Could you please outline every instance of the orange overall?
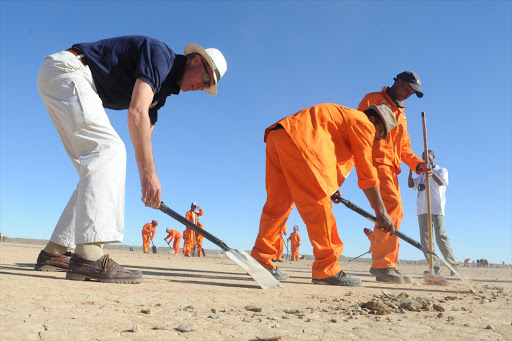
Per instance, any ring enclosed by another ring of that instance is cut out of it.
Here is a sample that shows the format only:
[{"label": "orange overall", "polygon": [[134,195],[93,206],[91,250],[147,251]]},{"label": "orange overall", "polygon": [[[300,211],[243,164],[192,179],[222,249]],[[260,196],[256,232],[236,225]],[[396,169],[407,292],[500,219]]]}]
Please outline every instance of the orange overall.
[{"label": "orange overall", "polygon": [[[387,138],[383,140],[376,141],[373,146],[373,164],[377,169],[380,182],[380,192],[387,211],[396,229],[400,231],[400,226],[403,216],[403,211],[400,190],[398,180],[398,175],[401,171],[400,166],[403,160],[414,172],[418,164],[422,162],[420,158],[412,152],[410,139],[407,130],[407,123],[405,114],[402,107],[398,107],[386,92],[386,86],[381,92],[367,94],[363,99],[359,105],[358,110],[364,111],[372,104],[378,105],[385,104],[393,111],[397,120],[397,127],[389,132]],[[377,269],[386,268],[395,268],[398,261],[399,245],[399,240],[397,236],[391,236],[387,233],[377,229],[373,232],[374,236],[374,240],[372,243],[372,267]]]},{"label": "orange overall", "polygon": [[312,267],[313,279],[323,279],[335,275],[341,271],[338,261],[343,249],[343,244],[338,235],[336,221],[332,211],[331,196],[342,184],[355,162],[359,188],[364,189],[380,186],[376,170],[372,164],[372,146],[375,135],[375,128],[364,113],[335,104],[321,104],[302,110],[295,114],[285,118],[266,129],[264,137],[266,144],[266,182],[267,200],[262,211],[258,236],[252,250],[251,255],[266,268],[273,269],[276,265],[271,261],[277,257],[275,239],[282,229],[295,203],[306,226],[313,249],[315,260]]},{"label": "orange overall", "polygon": [[148,254],[148,250],[152,239],[153,240],[154,239],[156,230],[156,225],[154,228],[152,223],[148,223],[143,226],[142,232],[143,246],[143,252]]},{"label": "orange overall", "polygon": [[164,238],[165,240],[169,239],[168,244],[169,242],[169,245],[174,238],[173,248],[174,254],[179,254],[179,247],[182,237],[181,233],[178,231],[174,229],[171,229],[168,235]]},{"label": "orange overall", "polygon": [[288,239],[289,240],[291,241],[291,260],[298,260],[299,258],[299,247],[301,243],[301,237],[299,233],[300,232],[294,232],[292,233],[291,233]]},{"label": "orange overall", "polygon": [[282,256],[284,249],[284,240],[282,236],[282,232],[283,233],[287,234],[286,223],[283,227],[282,231],[276,236],[275,246],[278,252],[277,251],[276,261],[280,261],[282,260]]},{"label": "orange overall", "polygon": [[[200,256],[202,251],[202,243],[204,239],[204,236],[194,232],[194,234],[195,244],[197,248],[197,252],[198,256]],[[204,228],[203,224],[198,221],[197,225],[202,229],[204,229]]]},{"label": "orange overall", "polygon": [[[185,235],[183,236],[184,240],[183,253],[184,251],[185,256],[189,256],[191,252],[195,242],[194,234],[193,230],[187,227],[186,229],[188,232],[186,236]],[[190,221],[196,225],[197,225],[198,220],[197,219],[198,217],[203,215],[203,213],[202,209],[198,208],[199,212],[197,212],[190,210],[186,212],[186,214],[185,218]]]}]

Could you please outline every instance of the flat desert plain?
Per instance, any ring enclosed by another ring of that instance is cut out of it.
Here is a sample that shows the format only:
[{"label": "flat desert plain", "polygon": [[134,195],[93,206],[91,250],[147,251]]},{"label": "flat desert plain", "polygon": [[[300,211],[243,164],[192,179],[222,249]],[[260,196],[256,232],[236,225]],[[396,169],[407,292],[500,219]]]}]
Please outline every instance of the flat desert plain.
[{"label": "flat desert plain", "polygon": [[132,270],[142,270],[145,280],[142,284],[108,284],[91,281],[73,281],[65,279],[65,272],[38,272],[33,270],[34,262],[44,245],[17,241],[0,242],[0,340],[277,340],[512,340],[512,268],[462,268],[461,274],[476,291],[476,296],[458,279],[449,275],[449,270],[443,267],[443,274],[447,275],[448,286],[431,285],[422,280],[425,265],[401,263],[400,270],[413,276],[415,283],[400,285],[379,283],[368,272],[370,265],[369,260],[355,261],[347,264],[346,258],[340,260],[343,270],[363,280],[362,287],[337,287],[311,284],[311,260],[278,262],[280,269],[290,275],[283,288],[262,290],[253,279],[238,266],[222,254],[207,250],[207,257],[187,257],[170,255],[169,250],[159,248],[157,253],[144,254],[138,250],[132,252],[119,247],[105,250],[114,260]]}]

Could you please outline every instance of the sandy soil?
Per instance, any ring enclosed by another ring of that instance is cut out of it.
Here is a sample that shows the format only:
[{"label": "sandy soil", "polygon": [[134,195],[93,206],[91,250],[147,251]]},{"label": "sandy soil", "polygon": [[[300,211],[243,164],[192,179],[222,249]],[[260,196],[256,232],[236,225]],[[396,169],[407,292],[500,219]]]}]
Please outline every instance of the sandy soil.
[{"label": "sandy soil", "polygon": [[262,290],[252,278],[224,256],[211,256],[204,258],[188,258],[170,255],[166,249],[154,254],[117,250],[107,250],[112,258],[128,268],[143,270],[145,283],[130,285],[65,280],[65,272],[34,272],[33,266],[42,245],[13,242],[0,242],[0,339],[7,340],[311,340],[512,340],[512,270],[500,268],[463,268],[462,274],[479,293],[473,296],[460,280],[447,276],[449,286],[430,285],[421,280],[425,265],[401,264],[400,271],[412,275],[417,283],[406,285],[390,285],[377,282],[368,272],[369,262],[341,263],[345,271],[362,279],[364,286],[356,288],[311,285],[311,260],[279,263],[280,269],[290,275],[283,288]]}]

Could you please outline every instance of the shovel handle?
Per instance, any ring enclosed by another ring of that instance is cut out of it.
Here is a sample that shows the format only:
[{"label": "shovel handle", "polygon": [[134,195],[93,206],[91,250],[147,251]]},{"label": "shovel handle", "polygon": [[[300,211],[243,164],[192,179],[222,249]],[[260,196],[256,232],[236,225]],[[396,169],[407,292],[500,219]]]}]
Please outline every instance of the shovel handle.
[{"label": "shovel handle", "polygon": [[[376,222],[376,217],[349,201],[341,197],[337,199],[339,199],[345,206],[354,211],[358,213],[368,219],[374,223]],[[424,252],[430,254],[437,256],[434,252],[429,250],[425,248],[418,242],[399,231],[395,229],[394,233],[396,236]]]},{"label": "shovel handle", "polygon": [[167,206],[162,202],[161,203],[159,209],[179,222],[191,229],[195,232],[203,236],[208,240],[218,246],[224,251],[230,249],[225,243],[198,226],[194,224],[184,217],[180,215],[176,212]]}]

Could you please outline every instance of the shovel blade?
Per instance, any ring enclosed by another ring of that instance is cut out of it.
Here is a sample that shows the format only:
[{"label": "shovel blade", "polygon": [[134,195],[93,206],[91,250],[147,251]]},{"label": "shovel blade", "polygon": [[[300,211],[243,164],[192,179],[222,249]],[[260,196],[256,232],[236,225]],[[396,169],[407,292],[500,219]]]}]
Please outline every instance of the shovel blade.
[{"label": "shovel blade", "polygon": [[283,285],[266,269],[252,257],[244,251],[233,249],[229,249],[224,251],[225,253],[230,259],[244,270],[259,284],[262,289],[267,289],[273,287],[283,287]]}]

